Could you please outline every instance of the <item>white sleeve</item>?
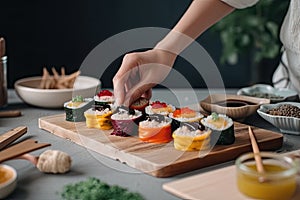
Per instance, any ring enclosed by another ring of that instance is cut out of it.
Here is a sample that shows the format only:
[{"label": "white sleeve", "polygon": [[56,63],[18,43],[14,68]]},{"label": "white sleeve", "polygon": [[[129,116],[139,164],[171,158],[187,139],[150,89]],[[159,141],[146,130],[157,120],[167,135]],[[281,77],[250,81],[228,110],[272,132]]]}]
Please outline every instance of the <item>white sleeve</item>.
[{"label": "white sleeve", "polygon": [[241,9],[252,6],[258,2],[260,0],[220,0],[227,4],[235,8],[240,9]]}]

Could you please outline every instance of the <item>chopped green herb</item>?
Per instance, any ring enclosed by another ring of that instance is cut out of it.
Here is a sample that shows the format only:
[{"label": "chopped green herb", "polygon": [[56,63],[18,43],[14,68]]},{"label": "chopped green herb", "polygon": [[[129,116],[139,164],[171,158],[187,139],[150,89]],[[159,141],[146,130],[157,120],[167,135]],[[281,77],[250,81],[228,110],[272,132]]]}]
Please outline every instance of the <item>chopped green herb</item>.
[{"label": "chopped green herb", "polygon": [[217,121],[219,119],[219,115],[217,113],[213,112],[211,115],[213,121]]},{"label": "chopped green herb", "polygon": [[72,102],[83,102],[84,100],[84,98],[80,95],[78,96],[72,97]]},{"label": "chopped green herb", "polygon": [[119,187],[121,186],[113,185],[111,186],[94,177],[90,177],[92,178],[89,178],[85,181],[81,181],[77,183],[64,186],[63,191],[61,194],[62,199],[67,200],[109,200],[143,200],[144,198],[138,193],[134,193],[129,191],[125,188]]}]

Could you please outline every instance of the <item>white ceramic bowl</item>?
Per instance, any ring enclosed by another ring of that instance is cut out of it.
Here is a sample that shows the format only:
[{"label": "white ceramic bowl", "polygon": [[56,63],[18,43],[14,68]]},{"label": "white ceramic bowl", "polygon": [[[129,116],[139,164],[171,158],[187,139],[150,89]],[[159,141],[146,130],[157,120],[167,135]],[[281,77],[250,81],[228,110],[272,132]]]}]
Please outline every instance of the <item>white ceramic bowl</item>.
[{"label": "white ceramic bowl", "polygon": [[274,104],[269,104],[261,105],[260,107],[257,111],[258,114],[267,121],[274,125],[275,127],[279,128],[282,133],[292,134],[296,135],[300,135],[300,118],[291,117],[272,115],[266,113],[266,112],[271,109],[277,107],[281,104],[290,104],[296,106],[300,108],[300,103],[292,102],[283,102]]},{"label": "white ceramic bowl", "polygon": [[100,80],[92,77],[84,76],[79,76],[75,81],[73,89],[40,89],[39,86],[42,77],[40,76],[38,77],[32,77],[21,79],[15,82],[14,86],[16,92],[21,99],[26,103],[34,106],[46,108],[62,108],[65,102],[70,101],[72,97],[77,95],[81,95],[86,98],[94,96],[96,92],[98,87],[100,87]]},{"label": "white ceramic bowl", "polygon": [[[1,180],[0,185],[0,199],[4,199],[5,198],[15,190],[17,183],[17,173],[15,169],[10,166],[2,164],[3,165],[0,165]],[[2,178],[3,180],[5,179],[5,181],[2,182]],[[4,178],[5,176],[6,178]]]},{"label": "white ceramic bowl", "polygon": [[284,101],[294,101],[298,99],[298,95],[296,91],[285,88],[275,88],[270,85],[264,84],[255,84],[255,85],[248,87],[242,88],[236,93],[239,95],[253,96],[254,97],[267,98],[271,100],[271,103],[276,103]]}]

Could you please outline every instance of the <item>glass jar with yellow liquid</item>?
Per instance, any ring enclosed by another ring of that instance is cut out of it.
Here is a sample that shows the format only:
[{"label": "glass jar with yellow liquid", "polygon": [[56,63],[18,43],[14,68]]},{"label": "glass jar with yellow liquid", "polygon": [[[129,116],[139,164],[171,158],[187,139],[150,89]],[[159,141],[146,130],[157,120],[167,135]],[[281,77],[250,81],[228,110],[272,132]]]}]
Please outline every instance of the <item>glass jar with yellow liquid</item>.
[{"label": "glass jar with yellow liquid", "polygon": [[274,153],[268,152],[261,152],[260,154],[262,158],[265,173],[260,173],[257,171],[253,152],[242,155],[236,160],[237,176],[237,185],[240,192],[250,197],[259,199],[276,200],[282,200],[289,199],[293,196],[295,192],[297,187],[297,183],[296,178],[299,167],[293,159],[289,157]]}]

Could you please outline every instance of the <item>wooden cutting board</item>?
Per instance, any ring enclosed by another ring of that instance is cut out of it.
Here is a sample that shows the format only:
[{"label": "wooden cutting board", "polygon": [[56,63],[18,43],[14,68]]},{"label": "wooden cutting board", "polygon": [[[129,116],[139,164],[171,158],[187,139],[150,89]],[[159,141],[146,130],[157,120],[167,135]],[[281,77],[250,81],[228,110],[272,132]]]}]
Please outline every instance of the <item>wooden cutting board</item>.
[{"label": "wooden cutting board", "polygon": [[[235,166],[230,166],[225,168],[224,168],[193,176],[178,180],[167,183],[163,185],[163,189],[183,199],[196,200],[212,200],[221,199],[240,200],[244,200],[251,199],[240,193],[237,187],[236,178],[236,174]],[[297,178],[297,189],[295,194],[291,200],[300,200],[300,175]],[[298,149],[298,155],[300,152]],[[295,151],[290,153],[296,153]]]},{"label": "wooden cutting board", "polygon": [[[236,140],[234,144],[230,145],[216,145],[209,153],[189,152],[184,152],[176,150],[173,146],[173,142],[165,144],[153,144],[140,141],[137,136],[126,137],[122,137],[110,135],[111,131],[104,131],[97,129],[87,128],[85,122],[70,122],[65,120],[65,113],[60,115],[48,116],[39,118],[39,127],[58,136],[72,141],[89,149],[121,162],[156,177],[168,177],[198,169],[232,160],[236,158],[241,154],[246,152],[251,151],[251,147],[249,138],[247,125],[235,122],[235,130]],[[277,133],[255,127],[252,127],[258,141],[258,144],[261,150],[274,150],[278,149],[282,146],[283,140],[282,134]]]}]

